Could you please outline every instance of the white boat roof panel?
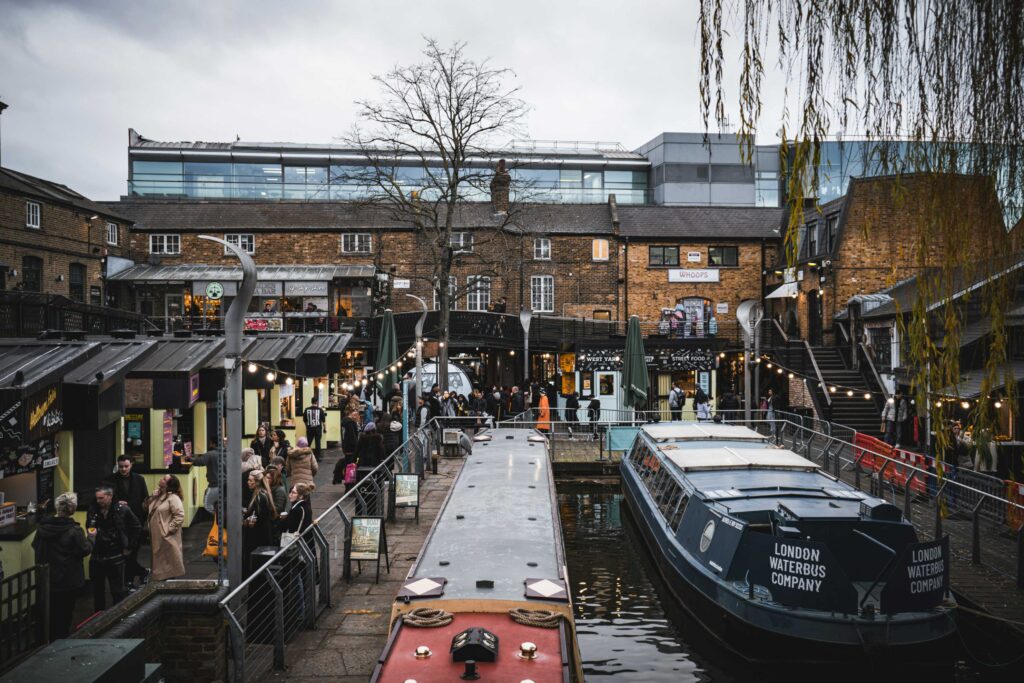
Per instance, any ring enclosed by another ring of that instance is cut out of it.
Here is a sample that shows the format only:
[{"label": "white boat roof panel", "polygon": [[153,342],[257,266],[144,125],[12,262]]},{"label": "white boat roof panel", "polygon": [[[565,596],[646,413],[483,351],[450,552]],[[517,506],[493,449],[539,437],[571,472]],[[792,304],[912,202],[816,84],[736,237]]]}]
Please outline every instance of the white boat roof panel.
[{"label": "white boat roof panel", "polygon": [[749,428],[739,425],[708,422],[664,422],[644,425],[642,429],[652,439],[657,442],[662,442],[686,440],[705,440],[722,439],[736,441],[751,441],[762,442],[766,441],[766,437]]},{"label": "white boat roof panel", "polygon": [[789,450],[769,448],[710,447],[699,449],[663,450],[663,455],[684,472],[718,470],[775,469],[805,471],[814,471],[819,469],[816,464]]}]

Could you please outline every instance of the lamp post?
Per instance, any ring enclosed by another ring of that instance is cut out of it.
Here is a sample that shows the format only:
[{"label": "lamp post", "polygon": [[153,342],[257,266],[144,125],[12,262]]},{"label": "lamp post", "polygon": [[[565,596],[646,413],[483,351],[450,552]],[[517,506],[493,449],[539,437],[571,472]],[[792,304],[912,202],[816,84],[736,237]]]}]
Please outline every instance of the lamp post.
[{"label": "lamp post", "polygon": [[223,366],[227,372],[225,402],[228,445],[220,451],[226,459],[226,481],[220,481],[223,519],[223,523],[233,547],[228,556],[228,580],[230,586],[237,587],[242,581],[241,525],[242,505],[241,487],[242,394],[241,346],[245,315],[254,292],[257,279],[257,270],[252,258],[238,247],[222,239],[200,234],[199,238],[221,244],[235,255],[241,263],[243,275],[237,294],[232,301],[225,317],[225,355],[223,359]]},{"label": "lamp post", "polygon": [[[404,381],[402,387],[404,395],[403,406],[403,443],[407,442],[409,437],[409,421],[410,411],[415,410],[415,405],[411,405],[419,395],[422,384],[422,350],[423,330],[428,311],[425,301],[420,297],[410,294],[405,295],[421,303],[422,310],[421,314],[415,326],[415,361],[416,373],[413,381],[416,388],[411,401],[409,395],[408,379]],[[409,472],[408,459],[408,447],[404,451],[405,469]]]},{"label": "lamp post", "polygon": [[529,333],[532,316],[532,310],[525,309],[520,312],[520,321],[523,328],[524,336],[524,355],[523,359],[524,365],[524,380],[530,380],[530,373],[529,344]]},{"label": "lamp post", "polygon": [[745,340],[744,367],[744,419],[748,426],[751,420],[751,368],[756,367],[753,358],[755,339],[758,327],[764,319],[761,304],[757,301],[749,300],[741,303],[737,308],[737,318],[743,328]]}]

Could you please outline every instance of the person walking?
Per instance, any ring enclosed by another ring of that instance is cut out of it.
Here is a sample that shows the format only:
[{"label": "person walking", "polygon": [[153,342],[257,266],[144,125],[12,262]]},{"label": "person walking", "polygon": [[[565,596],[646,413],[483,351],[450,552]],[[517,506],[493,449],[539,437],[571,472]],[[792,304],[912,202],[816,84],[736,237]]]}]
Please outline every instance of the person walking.
[{"label": "person walking", "polygon": [[[385,457],[382,435],[377,432],[375,423],[366,423],[360,437],[356,452],[357,474],[356,484],[357,485],[379,466]],[[357,514],[367,514],[367,509],[362,495],[356,497]]]},{"label": "person walking", "polygon": [[565,415],[565,421],[572,423],[578,423],[578,411],[580,407],[579,400],[579,393],[574,391],[566,398]]},{"label": "person walking", "polygon": [[173,475],[165,475],[146,502],[152,549],[151,579],[158,581],[185,576],[182,542],[182,528],[185,518],[185,513],[182,501],[180,481]]},{"label": "person walking", "polygon": [[695,395],[694,404],[695,402],[696,417],[698,421],[710,421],[712,418],[710,397],[706,393],[703,388],[698,386]]},{"label": "person walking", "polygon": [[383,438],[385,456],[390,455],[400,448],[402,443],[402,423],[400,415],[389,413],[384,413],[377,427]]},{"label": "person walking", "polygon": [[206,467],[207,488],[204,498],[203,507],[210,515],[216,515],[216,506],[220,496],[221,490],[218,464],[221,450],[215,440],[211,440],[207,452],[191,459],[192,466]]},{"label": "person walking", "polygon": [[341,425],[341,446],[346,464],[354,461],[354,454],[358,443],[359,435],[359,425],[357,413],[348,412],[342,420]]},{"label": "person walking", "polygon": [[[125,502],[137,519],[142,520],[146,518],[144,503],[148,495],[146,482],[140,474],[133,472],[133,462],[131,457],[127,455],[120,455],[117,460],[117,471],[106,478],[104,482],[112,487],[115,505]],[[133,586],[137,578],[142,585],[146,582],[150,571],[138,563],[139,550],[145,533],[141,533],[138,540],[131,549],[131,553],[125,560],[125,579],[128,586]]]},{"label": "person walking", "polygon": [[668,403],[670,411],[671,421],[680,421],[683,407],[685,403],[686,395],[681,386],[681,382],[677,381],[673,383],[669,392],[668,399]]},{"label": "person walking", "polygon": [[907,405],[903,399],[902,392],[898,390],[895,395],[887,400],[881,414],[882,423],[885,443],[894,446],[898,446],[901,436],[901,427],[907,416]]},{"label": "person walking", "polygon": [[281,457],[286,457],[291,445],[282,429],[276,429],[271,432],[272,444],[270,455],[270,457],[278,456]]},{"label": "person walking", "polygon": [[327,413],[323,408],[318,405],[318,397],[314,394],[310,400],[310,405],[303,411],[303,417],[306,429],[306,437],[308,441],[312,446],[313,453],[318,460],[321,456],[321,442],[323,431],[326,426]]},{"label": "person walking", "polygon": [[764,403],[765,417],[769,422],[771,437],[777,438],[777,425],[775,421],[778,401],[773,389],[769,386]]},{"label": "person walking", "polygon": [[252,493],[249,505],[244,508],[243,515],[243,544],[242,548],[245,578],[250,576],[254,570],[259,568],[253,566],[252,553],[255,549],[264,546],[273,545],[273,525],[278,515],[273,503],[272,496],[265,481],[262,470],[255,470],[250,473],[247,484]]},{"label": "person walking", "polygon": [[49,641],[65,638],[70,635],[77,592],[85,585],[83,560],[93,551],[93,544],[73,516],[77,509],[77,496],[73,491],[59,495],[55,502],[55,514],[41,519],[32,543],[36,565],[49,564]]},{"label": "person walking", "polygon": [[141,532],[141,523],[126,504],[113,504],[113,489],[108,485],[101,485],[95,489],[95,502],[89,509],[87,515],[87,532],[93,543],[93,551],[90,558],[89,567],[90,578],[93,585],[94,611],[98,612],[106,609],[106,589],[109,584],[113,604],[120,602],[127,594],[125,579],[125,563]]},{"label": "person walking", "polygon": [[297,446],[289,451],[286,460],[288,477],[289,481],[293,486],[298,483],[312,484],[318,471],[317,460],[305,437],[300,437],[297,441]]},{"label": "person walking", "polygon": [[242,506],[248,505],[251,494],[247,486],[248,475],[252,470],[262,469],[260,458],[251,447],[241,450],[241,476],[239,482],[242,488]]},{"label": "person walking", "polygon": [[257,429],[256,436],[250,443],[250,447],[260,458],[263,469],[269,465],[270,457],[273,446],[273,441],[269,435],[267,427],[261,424]]},{"label": "person walking", "polygon": [[513,417],[518,416],[524,411],[524,396],[518,386],[513,386],[510,401],[510,411]]},{"label": "person walking", "polygon": [[725,421],[732,421],[737,419],[739,409],[741,408],[740,401],[734,392],[731,389],[726,391],[725,395],[720,400],[719,409],[724,415]]},{"label": "person walking", "polygon": [[549,400],[546,391],[542,391],[539,399],[538,408],[537,429],[545,432],[549,432],[551,428],[551,420]]},{"label": "person walking", "polygon": [[313,518],[310,496],[315,487],[314,485],[301,483],[292,487],[288,494],[289,507],[281,527],[282,532],[297,533],[301,534],[312,524]]}]

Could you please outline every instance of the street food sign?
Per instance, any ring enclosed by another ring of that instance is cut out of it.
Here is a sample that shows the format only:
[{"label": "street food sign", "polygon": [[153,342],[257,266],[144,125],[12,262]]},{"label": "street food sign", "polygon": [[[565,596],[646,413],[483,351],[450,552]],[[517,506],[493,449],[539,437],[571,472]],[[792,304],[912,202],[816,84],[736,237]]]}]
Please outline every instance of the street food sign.
[{"label": "street food sign", "polygon": [[716,354],[713,348],[657,348],[650,350],[646,357],[647,365],[661,371],[708,370],[715,368]]},{"label": "street food sign", "polygon": [[900,612],[928,610],[942,603],[949,591],[949,536],[937,541],[912,544],[905,549],[889,574],[880,596],[880,611],[891,614]]},{"label": "street food sign", "polygon": [[782,538],[759,534],[748,534],[744,544],[749,552],[749,581],[768,590],[773,601],[785,605],[827,611],[857,613],[857,593],[837,561],[823,543],[791,538]]}]

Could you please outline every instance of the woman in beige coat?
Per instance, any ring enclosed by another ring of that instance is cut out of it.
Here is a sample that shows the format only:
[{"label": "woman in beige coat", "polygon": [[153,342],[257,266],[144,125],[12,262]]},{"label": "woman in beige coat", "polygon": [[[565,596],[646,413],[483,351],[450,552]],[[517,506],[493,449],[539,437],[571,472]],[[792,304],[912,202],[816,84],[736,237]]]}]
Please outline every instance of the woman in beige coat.
[{"label": "woman in beige coat", "polygon": [[304,437],[300,437],[297,441],[297,447],[288,450],[287,461],[287,472],[289,485],[293,486],[298,483],[313,484],[318,470],[318,465],[314,453],[308,446],[308,440]]},{"label": "woman in beige coat", "polygon": [[152,559],[151,580],[162,580],[179,577],[185,574],[182,545],[182,527],[185,516],[181,495],[181,486],[179,481],[174,475],[167,475],[161,479],[158,487],[146,501],[152,549]]}]

